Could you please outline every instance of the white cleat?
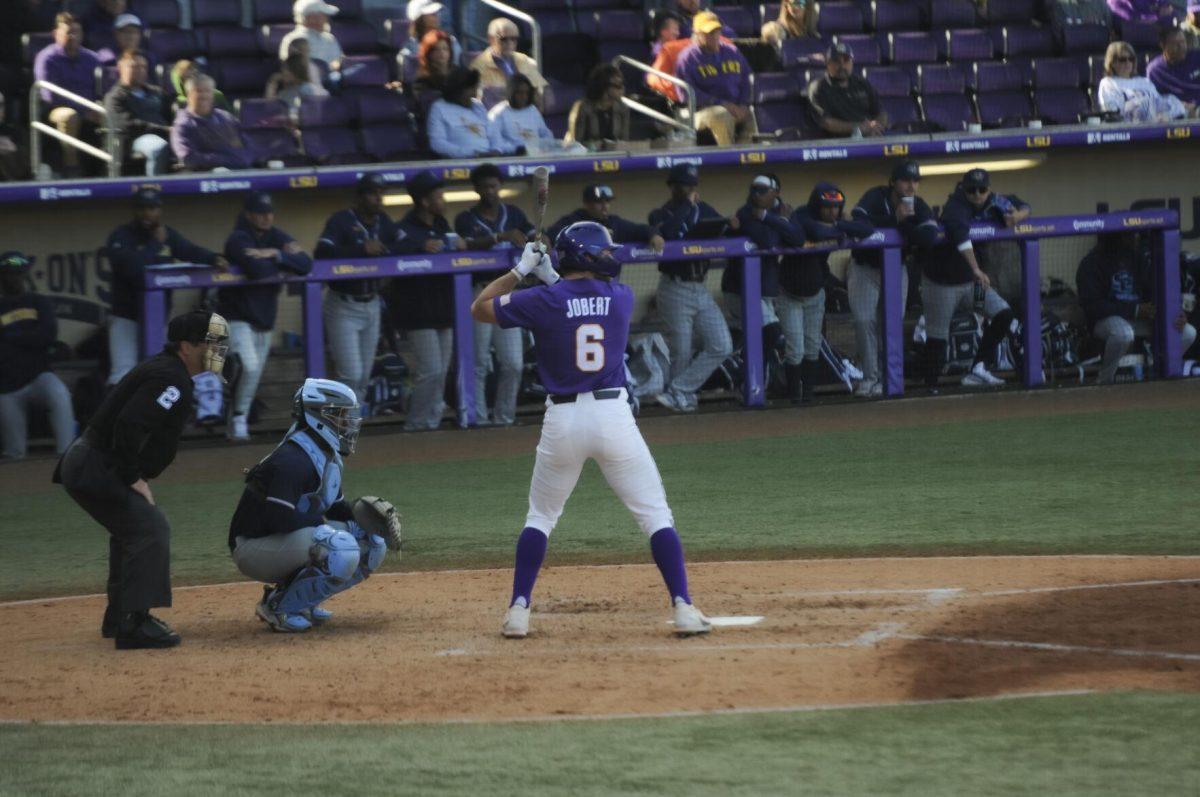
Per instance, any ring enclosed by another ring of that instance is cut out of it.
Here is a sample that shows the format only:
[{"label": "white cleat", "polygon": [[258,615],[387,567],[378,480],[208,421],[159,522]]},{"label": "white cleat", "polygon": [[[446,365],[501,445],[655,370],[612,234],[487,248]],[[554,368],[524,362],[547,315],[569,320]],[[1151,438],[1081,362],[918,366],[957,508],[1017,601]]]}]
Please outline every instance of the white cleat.
[{"label": "white cleat", "polygon": [[962,386],[975,387],[991,387],[1003,385],[1005,384],[1004,380],[991,373],[982,362],[976,362],[969,373],[964,376],[961,382]]},{"label": "white cleat", "polygon": [[518,599],[518,602],[509,608],[502,630],[502,635],[507,638],[521,639],[527,636],[529,632],[529,625],[530,609],[524,605],[523,599]]},{"label": "white cleat", "polygon": [[693,605],[685,602],[681,597],[676,597],[674,607],[674,616],[673,623],[675,627],[675,634],[679,636],[688,636],[709,633],[713,627],[708,618]]},{"label": "white cleat", "polygon": [[855,392],[856,396],[862,398],[870,398],[882,396],[883,392],[882,385],[879,381],[874,381],[863,380],[859,384]]}]

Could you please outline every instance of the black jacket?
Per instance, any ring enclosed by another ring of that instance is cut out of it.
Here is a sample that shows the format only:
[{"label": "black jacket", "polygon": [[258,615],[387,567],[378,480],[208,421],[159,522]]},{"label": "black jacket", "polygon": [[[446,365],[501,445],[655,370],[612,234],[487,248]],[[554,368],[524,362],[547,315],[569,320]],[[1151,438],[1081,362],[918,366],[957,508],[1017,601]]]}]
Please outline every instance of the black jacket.
[{"label": "black jacket", "polygon": [[[891,186],[883,185],[869,189],[854,207],[850,214],[853,219],[868,222],[876,229],[897,229],[904,242],[906,250],[917,248],[927,249],[937,244],[939,229],[930,206],[920,197],[914,197],[914,215],[909,217],[902,223],[897,223],[895,209],[891,202]],[[864,249],[853,252],[853,258],[856,263],[874,268],[882,268],[882,252],[877,249]]]},{"label": "black jacket", "polygon": [[160,242],[153,233],[136,222],[131,222],[119,227],[110,234],[105,249],[112,271],[112,315],[137,321],[141,315],[140,299],[144,286],[145,266],[170,263],[176,261],[213,265],[219,254],[192,243],[171,227],[164,226],[166,233],[166,242]]},{"label": "black jacket", "polygon": [[946,285],[965,284],[974,280],[974,274],[958,248],[970,240],[969,228],[973,224],[989,224],[1003,229],[1005,213],[1012,209],[1029,208],[1028,204],[1015,195],[991,194],[986,204],[979,208],[972,205],[960,188],[956,188],[942,208],[940,220],[945,232],[945,239],[937,246],[927,251],[922,263],[924,275],[932,281]]},{"label": "black jacket", "polygon": [[[352,208],[336,212],[329,217],[315,247],[314,257],[318,259],[359,258],[370,257],[364,249],[365,243],[371,239],[381,241],[389,254],[400,254],[399,244],[403,236],[398,226],[385,213],[380,213],[370,225],[366,224]],[[330,290],[349,295],[368,296],[375,294],[380,289],[380,279],[363,279],[359,280],[339,280],[328,283]]]},{"label": "black jacket", "polygon": [[[610,214],[604,222],[598,222],[609,229],[614,242],[622,244],[626,243],[647,242],[656,230],[651,226],[628,221],[614,214]],[[572,224],[583,221],[596,221],[582,207],[556,221],[548,230],[548,241],[552,245],[561,231]]]},{"label": "black jacket", "polygon": [[[657,228],[661,236],[666,240],[684,240],[688,238],[691,231],[701,219],[723,218],[723,215],[705,202],[701,201],[696,203],[687,202],[677,203],[669,202],[651,212],[649,216],[650,225]],[[705,275],[711,266],[711,260],[706,259],[698,260],[668,261],[659,262],[658,270],[663,274],[693,281],[703,281]]]},{"label": "black jacket", "polygon": [[128,156],[129,146],[133,139],[145,134],[156,134],[168,140],[172,126],[166,117],[166,101],[162,91],[156,87],[147,85],[138,90],[118,84],[110,89],[103,99],[110,125],[118,134],[123,154]]},{"label": "black jacket", "polygon": [[[840,191],[835,184],[819,181],[811,192],[807,206],[798,208],[791,214],[790,221],[793,226],[804,231],[807,243],[825,243],[846,238],[860,239],[871,235],[875,229],[868,221],[839,218],[833,225],[822,222],[819,213],[821,193],[829,191]],[[829,251],[807,255],[787,255],[781,259],[779,275],[780,287],[786,294],[800,298],[808,298],[818,293],[824,286],[828,270]]]},{"label": "black jacket", "polygon": [[[399,277],[389,280],[384,291],[391,322],[395,328],[404,330],[449,328],[454,324],[453,279],[449,274],[418,277]],[[453,232],[445,217],[435,217],[432,225],[425,224],[413,209],[401,220],[400,227],[403,237],[398,248],[398,254],[423,254],[425,242],[432,238],[440,239],[448,244],[443,251],[451,251],[449,235]]]},{"label": "black jacket", "polygon": [[57,321],[53,302],[47,297],[31,291],[15,296],[0,296],[0,393],[9,393],[23,388],[48,369],[48,350],[57,338]]},{"label": "black jacket", "polygon": [[1076,279],[1079,301],[1090,326],[1105,318],[1116,316],[1129,320],[1134,319],[1137,305],[1150,299],[1153,294],[1154,274],[1149,261],[1135,250],[1121,245],[1107,242],[1102,237],[1095,247],[1087,253],[1078,266]]},{"label": "black jacket", "polygon": [[[768,210],[763,219],[758,219],[756,209],[748,202],[737,211],[737,217],[740,223],[740,234],[750,238],[758,248],[801,247],[805,242],[805,234],[775,209]],[[770,255],[761,257],[761,292],[763,297],[774,297],[779,295],[779,256]],[[742,291],[742,260],[731,260],[722,276],[721,291],[740,295]]]},{"label": "black jacket", "polygon": [[[312,269],[313,259],[303,251],[288,254],[284,249],[295,240],[276,226],[262,234],[254,229],[243,214],[239,216],[237,223],[225,244],[225,255],[231,264],[238,266],[249,280],[259,280],[278,276],[281,269],[300,275],[308,274]],[[258,331],[266,331],[274,328],[277,315],[278,295],[282,286],[278,284],[256,285],[252,284],[244,287],[222,288],[218,290],[218,312],[229,321],[246,321]],[[273,249],[281,251],[278,258],[251,257],[247,249]]]}]

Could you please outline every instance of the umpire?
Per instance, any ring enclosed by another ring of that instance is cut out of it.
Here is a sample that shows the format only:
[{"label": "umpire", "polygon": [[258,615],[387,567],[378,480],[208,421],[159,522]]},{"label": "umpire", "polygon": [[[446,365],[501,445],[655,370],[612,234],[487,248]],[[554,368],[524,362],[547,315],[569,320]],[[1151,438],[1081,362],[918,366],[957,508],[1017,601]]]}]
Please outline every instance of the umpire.
[{"label": "umpire", "polygon": [[147,481],[160,475],[174,459],[181,431],[191,410],[193,387],[191,378],[203,371],[221,372],[227,347],[228,325],[219,314],[196,310],[173,318],[168,325],[168,342],[162,352],[136,366],[109,392],[82,435],[71,445],[55,470],[53,482],[63,484],[71,498],[109,532],[108,603],[101,628],[102,637],[115,639],[116,649],[161,648],[177,646],[182,639],[166,623],[150,614],[150,608],[171,606],[169,563],[170,528],[163,513],[156,505]]}]

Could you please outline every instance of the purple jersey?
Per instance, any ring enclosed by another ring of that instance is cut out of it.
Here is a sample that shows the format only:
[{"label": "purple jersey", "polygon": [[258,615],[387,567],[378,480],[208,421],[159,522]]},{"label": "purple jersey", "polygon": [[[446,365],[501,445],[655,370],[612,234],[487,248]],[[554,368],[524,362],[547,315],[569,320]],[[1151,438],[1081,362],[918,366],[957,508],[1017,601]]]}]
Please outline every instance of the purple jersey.
[{"label": "purple jersey", "polygon": [[571,394],[626,385],[624,358],[634,300],[631,288],[625,284],[589,279],[563,279],[552,286],[541,286],[504,295],[493,300],[496,318],[502,328],[522,327],[532,331],[536,345],[538,370],[542,383],[550,394]]}]

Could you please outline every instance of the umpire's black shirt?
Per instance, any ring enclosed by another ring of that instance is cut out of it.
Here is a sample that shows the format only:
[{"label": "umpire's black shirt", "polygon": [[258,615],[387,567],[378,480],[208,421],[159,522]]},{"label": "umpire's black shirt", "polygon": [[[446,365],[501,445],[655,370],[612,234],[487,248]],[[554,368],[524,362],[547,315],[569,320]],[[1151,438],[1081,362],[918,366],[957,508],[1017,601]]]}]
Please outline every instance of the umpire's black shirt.
[{"label": "umpire's black shirt", "polygon": [[177,354],[165,351],[136,366],[110,391],[89,423],[85,436],[89,444],[109,453],[114,473],[127,485],[142,479],[156,478],[175,458],[178,441],[192,406],[193,383],[183,362]]}]

